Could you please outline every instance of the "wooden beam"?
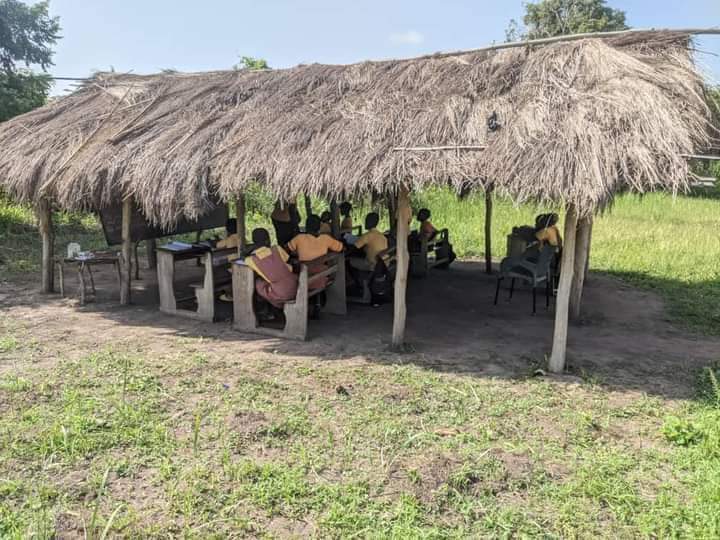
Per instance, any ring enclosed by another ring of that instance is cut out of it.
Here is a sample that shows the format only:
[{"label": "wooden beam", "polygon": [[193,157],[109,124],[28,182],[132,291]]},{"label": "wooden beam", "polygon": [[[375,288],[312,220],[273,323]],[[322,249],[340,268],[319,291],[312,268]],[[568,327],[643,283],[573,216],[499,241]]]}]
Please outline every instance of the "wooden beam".
[{"label": "wooden beam", "polygon": [[157,245],[156,240],[153,238],[145,241],[146,252],[146,256],[148,265],[148,269],[153,270],[157,268],[157,255],[156,251]]},{"label": "wooden beam", "polygon": [[485,190],[485,227],[484,231],[485,237],[485,256],[486,274],[492,274],[492,221],[493,199],[492,195],[494,187],[491,185]]},{"label": "wooden beam", "polygon": [[37,208],[38,226],[42,241],[41,283],[41,293],[52,293],[54,290],[54,236],[52,216],[52,207],[50,201],[43,198],[40,202]]},{"label": "wooden beam", "polygon": [[122,212],[122,231],[121,235],[122,239],[121,262],[120,305],[130,305],[132,272],[132,250],[131,227],[132,203],[132,199],[129,197],[123,201]]},{"label": "wooden beam", "polygon": [[244,193],[239,195],[236,200],[236,221],[238,240],[238,256],[242,258],[246,245],[246,210]]},{"label": "wooden beam", "polygon": [[312,202],[311,198],[309,194],[305,193],[304,195],[305,217],[306,220],[312,213]]},{"label": "wooden beam", "polygon": [[392,237],[396,239],[397,233],[397,225],[396,206],[396,202],[395,197],[389,195],[387,199],[388,220],[390,225],[390,232]]},{"label": "wooden beam", "polygon": [[332,236],[337,239],[341,238],[340,237],[340,214],[339,207],[336,200],[332,199],[329,204],[332,218],[331,223]]},{"label": "wooden beam", "polygon": [[552,352],[549,361],[548,367],[551,372],[560,373],[565,369],[566,356],[570,292],[573,279],[577,225],[578,220],[577,213],[573,205],[568,205],[565,218],[565,240],[562,258],[560,280],[557,296]]},{"label": "wooden beam", "polygon": [[408,245],[409,221],[411,214],[409,195],[407,188],[402,188],[397,197],[396,256],[396,274],[394,288],[394,310],[393,323],[392,346],[394,350],[402,350],[405,343],[406,315],[407,314],[406,295],[409,261]]},{"label": "wooden beam", "polygon": [[573,278],[571,287],[569,311],[571,319],[579,319],[581,314],[581,306],[584,284],[586,276],[586,268],[589,255],[590,243],[592,227],[592,216],[580,219],[578,222],[575,251],[575,256]]},{"label": "wooden beam", "polygon": [[716,155],[707,155],[685,154],[680,154],[680,156],[689,159],[693,159],[711,161],[720,161],[720,156]]},{"label": "wooden beam", "polygon": [[478,145],[446,145],[444,146],[430,146],[400,147],[396,147],[392,149],[395,152],[403,152],[407,151],[414,152],[439,151],[473,150],[473,151],[486,149],[486,146]]}]

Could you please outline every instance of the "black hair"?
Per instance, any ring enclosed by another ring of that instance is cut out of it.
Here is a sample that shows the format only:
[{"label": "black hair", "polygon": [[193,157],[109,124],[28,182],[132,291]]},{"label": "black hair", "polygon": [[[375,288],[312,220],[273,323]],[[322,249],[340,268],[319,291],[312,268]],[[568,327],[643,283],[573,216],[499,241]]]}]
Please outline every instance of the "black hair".
[{"label": "black hair", "polygon": [[320,229],[321,221],[319,217],[315,214],[311,214],[307,219],[306,224],[306,233],[311,234],[317,235]]},{"label": "black hair", "polygon": [[271,247],[271,241],[269,232],[263,228],[257,228],[252,231],[252,242],[255,247]]},{"label": "black hair", "polygon": [[325,211],[321,214],[320,218],[321,222],[326,223],[330,223],[332,220],[332,215],[329,211]]},{"label": "black hair", "polygon": [[374,212],[368,213],[365,219],[365,228],[368,230],[377,227],[377,226],[379,222],[379,217],[378,213]]},{"label": "black hair", "polygon": [[226,225],[225,226],[227,234],[229,235],[237,233],[237,221],[235,218],[231,218],[226,221]]},{"label": "black hair", "polygon": [[431,214],[430,210],[426,208],[423,208],[418,211],[417,217],[418,221],[423,222],[431,218]]},{"label": "black hair", "polygon": [[341,203],[340,207],[340,211],[343,216],[348,216],[352,211],[352,205],[349,201],[345,201]]},{"label": "black hair", "polygon": [[536,217],[535,223],[535,227],[536,231],[537,231],[556,225],[559,219],[559,215],[556,213],[549,213],[547,214],[541,214]]}]

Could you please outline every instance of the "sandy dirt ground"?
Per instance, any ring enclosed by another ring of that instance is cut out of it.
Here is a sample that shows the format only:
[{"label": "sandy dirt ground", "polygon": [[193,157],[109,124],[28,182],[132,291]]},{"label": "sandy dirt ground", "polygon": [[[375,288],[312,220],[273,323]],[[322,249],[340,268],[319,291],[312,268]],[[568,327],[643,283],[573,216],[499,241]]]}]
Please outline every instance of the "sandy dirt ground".
[{"label": "sandy dirt ground", "polygon": [[[538,314],[532,317],[530,291],[518,289],[510,303],[505,289],[497,306],[492,305],[496,278],[485,274],[479,262],[465,261],[454,264],[450,270],[432,270],[428,278],[409,281],[407,338],[412,350],[400,355],[388,351],[392,324],[392,305],[379,308],[351,305],[346,318],[323,314],[319,321],[310,321],[308,342],[291,342],[238,333],[231,329],[229,304],[219,306],[219,322],[210,324],[164,315],[157,310],[157,288],[154,272],[143,270],[142,279],[133,283],[133,306],[119,307],[116,277],[109,269],[96,273],[97,299],[81,308],[75,298],[38,294],[36,281],[0,281],[0,315],[8,326],[23,328],[25,334],[42,343],[43,357],[35,360],[38,364],[51,363],[63,355],[80,355],[108,345],[142,343],[144,349],[164,354],[171,352],[178,337],[203,337],[202,347],[210,351],[269,352],[276,355],[313,358],[323,362],[414,363],[429,369],[470,374],[480,377],[518,377],[527,375],[542,364],[551,347],[554,310],[545,311],[543,294],[538,295]],[[720,339],[694,335],[670,323],[665,317],[663,302],[657,296],[603,276],[591,275],[585,288],[583,320],[570,326],[568,355],[570,376],[593,377],[614,390],[645,393],[671,399],[690,397],[697,369],[720,358]],[[199,269],[188,266],[178,273],[189,281]],[[15,360],[0,362],[0,373],[12,368]],[[76,285],[71,277],[68,288],[74,294]]]}]

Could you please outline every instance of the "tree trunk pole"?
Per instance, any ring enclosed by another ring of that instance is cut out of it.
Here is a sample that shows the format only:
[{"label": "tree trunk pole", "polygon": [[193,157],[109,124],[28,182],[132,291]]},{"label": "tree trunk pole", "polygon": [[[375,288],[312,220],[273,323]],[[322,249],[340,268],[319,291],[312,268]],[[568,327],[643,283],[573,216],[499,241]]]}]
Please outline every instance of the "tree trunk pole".
[{"label": "tree trunk pole", "polygon": [[123,201],[122,212],[122,239],[121,264],[120,305],[129,305],[131,297],[132,261],[131,215],[132,213],[132,199],[129,197]]},{"label": "tree trunk pole", "polygon": [[38,226],[42,241],[41,285],[41,293],[52,293],[54,290],[54,236],[52,216],[52,207],[50,202],[46,199],[42,199],[37,208]]},{"label": "tree trunk pole", "polygon": [[332,236],[337,239],[340,238],[340,214],[339,207],[337,203],[337,200],[333,198],[329,203],[330,207],[331,217],[332,215],[331,224],[331,228]]},{"label": "tree trunk pole", "polygon": [[238,237],[238,256],[242,258],[246,245],[246,215],[245,198],[244,193],[237,196],[236,203],[236,230]]},{"label": "tree trunk pole", "polygon": [[392,196],[388,196],[387,203],[388,215],[388,219],[390,226],[390,232],[392,237],[395,238],[397,237],[397,222],[395,198]]},{"label": "tree trunk pole", "polygon": [[485,190],[485,256],[486,274],[492,274],[492,220],[493,200],[492,195],[494,187],[491,185]]},{"label": "tree trunk pole", "polygon": [[562,257],[560,279],[556,302],[556,310],[552,351],[549,361],[549,371],[560,374],[565,369],[566,356],[570,292],[573,279],[575,252],[575,242],[577,230],[577,214],[573,205],[569,204],[567,208],[565,219],[565,239]]},{"label": "tree trunk pole", "polygon": [[407,242],[409,231],[409,220],[411,212],[407,188],[402,187],[398,195],[397,206],[396,263],[396,274],[394,288],[394,310],[392,344],[393,349],[402,350],[405,340],[406,318],[407,311],[406,302],[406,295],[409,261],[408,246]]},{"label": "tree trunk pole", "polygon": [[586,275],[586,269],[590,246],[590,240],[592,225],[592,217],[585,217],[578,221],[575,251],[574,269],[570,297],[570,305],[569,310],[571,319],[580,319],[583,289]]},{"label": "tree trunk pole", "polygon": [[587,244],[587,251],[585,259],[585,269],[584,267],[585,280],[587,280],[589,271],[590,257],[593,227],[594,223],[594,219],[591,219],[589,227],[588,237]]},{"label": "tree trunk pole", "polygon": [[307,219],[312,213],[312,201],[310,196],[306,193],[305,192],[304,197],[305,213],[306,213],[305,218],[307,221]]},{"label": "tree trunk pole", "polygon": [[156,239],[152,238],[145,241],[146,252],[148,267],[148,269],[153,270],[157,268],[157,255],[156,250],[157,246]]}]

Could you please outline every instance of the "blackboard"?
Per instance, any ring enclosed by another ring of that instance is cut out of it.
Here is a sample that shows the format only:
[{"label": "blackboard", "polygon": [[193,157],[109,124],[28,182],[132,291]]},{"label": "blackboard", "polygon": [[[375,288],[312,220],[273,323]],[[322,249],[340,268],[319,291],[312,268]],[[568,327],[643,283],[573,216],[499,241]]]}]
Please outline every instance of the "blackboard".
[{"label": "blackboard", "polygon": [[[151,225],[146,219],[138,207],[133,204],[131,219],[131,238],[132,242],[205,230],[220,227],[224,227],[228,218],[228,209],[226,204],[218,203],[212,209],[195,221],[184,219],[179,220],[172,228],[166,229]],[[117,245],[122,243],[122,203],[104,208],[100,211],[100,217],[103,229],[108,245]]]}]

